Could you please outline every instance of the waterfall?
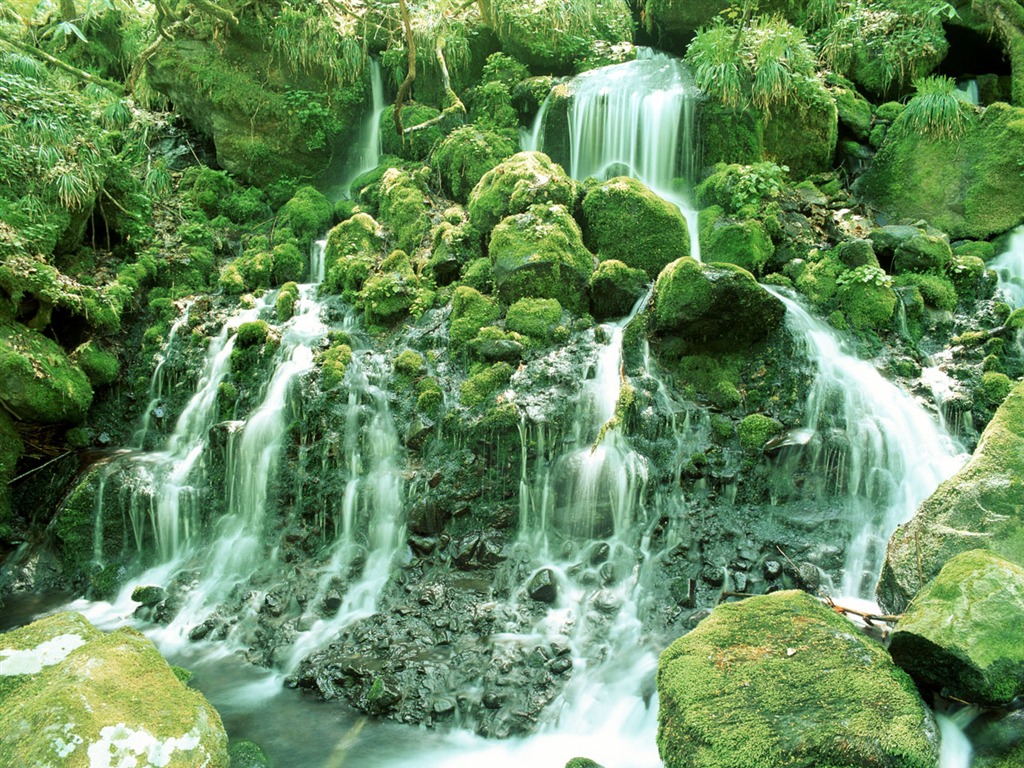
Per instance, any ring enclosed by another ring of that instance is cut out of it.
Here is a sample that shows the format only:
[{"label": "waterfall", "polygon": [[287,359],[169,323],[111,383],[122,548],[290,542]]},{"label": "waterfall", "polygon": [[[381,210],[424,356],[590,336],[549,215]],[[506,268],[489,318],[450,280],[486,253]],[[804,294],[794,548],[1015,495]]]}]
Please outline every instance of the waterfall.
[{"label": "waterfall", "polygon": [[976,106],[980,106],[980,97],[978,80],[974,78],[959,80],[956,87],[961,93],[963,99],[972,105]]},{"label": "waterfall", "polygon": [[[682,60],[641,47],[635,61],[595,69],[576,76],[569,86],[568,125],[568,171],[573,178],[583,180],[591,176],[603,179],[626,174],[641,181],[662,197],[678,206],[687,220],[691,243],[691,255],[699,258],[696,212],[685,189],[681,188],[695,181],[699,166],[696,136],[696,110],[699,93],[688,70]],[[533,130],[524,139],[524,149],[543,151],[545,142],[545,123],[550,111],[550,94],[538,113]],[[564,158],[553,158],[565,164]]]},{"label": "waterfall", "polygon": [[181,314],[170,327],[167,339],[157,356],[157,363],[151,378],[148,401],[140,427],[133,436],[131,443],[134,447],[141,449],[145,447],[145,442],[153,417],[162,418],[163,412],[161,404],[165,394],[168,384],[165,373],[165,365],[176,345],[181,328],[189,322],[191,308],[193,302],[189,301]]},{"label": "waterfall", "polygon": [[941,735],[939,768],[970,768],[973,755],[973,748],[964,730],[979,715],[979,710],[968,706],[951,713],[937,713],[936,718]]},{"label": "waterfall", "polygon": [[989,268],[995,271],[998,277],[998,286],[997,290],[1013,308],[1024,307],[1024,225],[1016,229],[1010,237],[1007,250],[1001,254],[989,264]]},{"label": "waterfall", "polygon": [[816,372],[806,405],[805,428],[811,436],[813,473],[826,487],[817,490],[830,492],[842,499],[844,519],[838,522],[848,539],[841,591],[844,596],[868,598],[880,571],[889,537],[898,525],[909,519],[924,500],[967,459],[962,448],[917,401],[880,375],[873,365],[850,354],[836,331],[810,315],[797,301],[778,289],[767,288],[786,304],[788,328],[803,344]]},{"label": "waterfall", "polygon": [[362,174],[378,167],[381,149],[380,132],[380,117],[385,107],[382,71],[379,62],[376,58],[370,57],[369,62],[371,97],[370,109],[360,128],[358,138],[355,144],[355,151],[348,161],[350,171],[340,186],[345,196],[349,196],[351,183]]}]

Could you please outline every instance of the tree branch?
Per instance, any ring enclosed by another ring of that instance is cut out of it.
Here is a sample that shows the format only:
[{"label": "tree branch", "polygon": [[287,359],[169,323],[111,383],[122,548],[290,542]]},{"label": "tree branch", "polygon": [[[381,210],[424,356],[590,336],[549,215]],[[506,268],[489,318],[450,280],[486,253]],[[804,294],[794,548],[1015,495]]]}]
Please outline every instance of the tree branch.
[{"label": "tree branch", "polygon": [[118,94],[123,94],[125,88],[119,83],[101,78],[76,68],[57,58],[35,47],[0,34],[0,40],[9,45],[30,55],[35,56],[87,83],[101,86]]},{"label": "tree branch", "polygon": [[408,51],[408,66],[407,73],[400,86],[396,97],[393,115],[393,120],[396,132],[400,137],[405,134],[401,120],[401,111],[409,92],[416,77],[416,49],[411,28],[411,23],[407,5],[405,0],[399,0],[399,4]]}]

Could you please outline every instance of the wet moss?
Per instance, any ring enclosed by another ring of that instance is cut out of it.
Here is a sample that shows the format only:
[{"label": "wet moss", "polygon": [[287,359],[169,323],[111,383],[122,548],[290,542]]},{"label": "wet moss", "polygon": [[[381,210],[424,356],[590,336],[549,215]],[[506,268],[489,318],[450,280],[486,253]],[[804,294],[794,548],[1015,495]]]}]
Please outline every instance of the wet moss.
[{"label": "wet moss", "polygon": [[378,224],[372,217],[364,213],[359,213],[330,230],[325,249],[325,279],[322,289],[329,293],[340,294],[347,303],[354,303],[372,268],[381,257],[384,245],[383,237]]},{"label": "wet moss", "polygon": [[741,446],[748,452],[756,452],[761,450],[770,439],[781,432],[784,427],[777,420],[759,413],[746,416],[738,425],[737,432]]},{"label": "wet moss", "polygon": [[527,336],[536,342],[544,344],[550,341],[552,334],[562,319],[562,307],[556,299],[542,299],[529,298],[521,299],[510,306],[506,314],[505,325],[507,329]]},{"label": "wet moss", "polygon": [[466,407],[475,408],[489,401],[501,389],[507,384],[513,372],[512,366],[504,362],[499,362],[489,366],[476,367],[469,377],[460,386],[460,402]]},{"label": "wet moss", "polygon": [[117,355],[102,347],[98,342],[91,340],[79,346],[72,354],[70,360],[85,373],[93,387],[106,386],[116,381],[120,371],[120,362]]},{"label": "wet moss", "polygon": [[322,389],[329,391],[334,389],[341,385],[353,354],[352,348],[348,344],[341,342],[334,342],[323,354],[320,361],[321,369],[321,385]]},{"label": "wet moss", "polygon": [[428,293],[421,284],[410,263],[408,254],[398,249],[388,256],[367,278],[359,295],[367,321],[371,326],[382,325],[392,325],[410,314],[419,302],[418,312],[427,308]]},{"label": "wet moss", "polygon": [[43,335],[16,323],[0,325],[0,369],[4,372],[0,382],[0,400],[9,412],[24,420],[47,424],[67,422],[78,423],[84,419],[94,397],[92,387],[83,371],[72,363],[59,345]]},{"label": "wet moss", "polygon": [[382,178],[380,188],[379,219],[391,230],[396,247],[411,254],[416,252],[421,246],[430,228],[425,193],[411,173],[397,169],[388,169]]},{"label": "wet moss", "polygon": [[[380,130],[382,150],[385,154],[412,161],[426,160],[432,149],[440,142],[444,134],[439,123],[428,128],[401,136],[396,132],[394,125],[394,105],[386,108],[380,115]],[[403,127],[415,126],[436,118],[441,112],[437,109],[427,105],[408,102],[403,105],[401,115]]]},{"label": "wet moss", "polygon": [[458,128],[446,137],[432,154],[430,163],[439,178],[441,189],[455,200],[466,203],[472,190],[485,174],[515,152],[515,145],[510,139],[498,133],[471,124]]},{"label": "wet moss", "polygon": [[775,251],[774,245],[761,223],[753,219],[737,222],[720,222],[711,228],[709,235],[702,248],[703,257],[710,263],[724,263],[736,265],[754,274],[761,274],[770,261]]},{"label": "wet moss", "polygon": [[332,221],[334,214],[333,206],[322,193],[312,186],[303,186],[298,189],[293,196],[277,213],[278,225],[290,228],[297,238],[300,249],[308,251],[314,241],[326,232]]},{"label": "wet moss", "polygon": [[10,524],[12,511],[11,504],[10,482],[16,475],[18,461],[22,454],[24,446],[20,436],[9,416],[4,412],[0,412],[0,542],[6,544],[11,534]]},{"label": "wet moss", "polygon": [[599,320],[626,316],[647,289],[650,279],[644,270],[630,267],[620,261],[607,260],[600,263],[588,282],[591,314]]},{"label": "wet moss", "polygon": [[284,284],[279,291],[275,301],[275,309],[278,322],[283,323],[293,317],[297,303],[299,299],[299,290],[296,282],[292,281]]},{"label": "wet moss", "polygon": [[475,289],[468,286],[461,286],[455,289],[452,300],[450,339],[453,346],[458,347],[465,345],[476,337],[482,327],[491,323],[499,317],[501,313],[500,309],[495,302]]},{"label": "wet moss", "polygon": [[507,159],[483,175],[470,194],[468,204],[471,221],[478,231],[486,235],[505,217],[524,212],[533,205],[543,203],[564,205],[569,211],[574,209],[577,196],[577,184],[545,154],[537,152],[521,152]]},{"label": "wet moss", "polygon": [[925,304],[931,308],[943,311],[954,311],[958,302],[957,292],[952,282],[945,277],[935,274],[921,274],[911,273],[901,275],[894,281],[894,285],[901,286],[913,286],[918,290]]}]

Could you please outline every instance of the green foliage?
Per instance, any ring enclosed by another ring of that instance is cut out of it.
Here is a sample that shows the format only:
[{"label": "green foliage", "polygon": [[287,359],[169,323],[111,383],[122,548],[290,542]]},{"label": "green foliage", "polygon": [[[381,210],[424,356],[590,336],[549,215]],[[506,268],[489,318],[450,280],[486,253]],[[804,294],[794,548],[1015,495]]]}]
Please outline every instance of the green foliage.
[{"label": "green foliage", "polygon": [[58,344],[39,333],[18,324],[2,324],[0,328],[0,370],[4,371],[0,383],[0,401],[8,412],[21,420],[46,424],[71,422],[77,423],[83,420],[92,402],[93,392],[90,382],[82,370],[71,362]]},{"label": "green foliage", "polygon": [[892,279],[884,270],[877,266],[868,264],[863,265],[847,270],[836,277],[836,286],[842,286],[856,284],[863,284],[883,287],[892,286]]},{"label": "green foliage", "polygon": [[750,103],[770,115],[773,108],[798,98],[804,81],[816,78],[814,54],[800,29],[791,25],[781,16],[761,16],[746,26],[730,24],[719,18],[709,27],[700,30],[687,50],[686,61],[691,66],[698,87],[727,106],[738,108]]},{"label": "green foliage", "polygon": [[976,398],[984,405],[989,408],[994,409],[999,406],[1015,386],[1006,374],[994,371],[990,371],[982,374],[981,381],[975,392]]},{"label": "green foliage", "polygon": [[753,213],[760,212],[767,203],[778,198],[786,187],[789,170],[788,166],[780,166],[772,162],[761,162],[749,165],[733,164],[716,166],[715,171],[697,187],[696,194],[698,203],[703,207],[719,204],[727,214]]},{"label": "green foliage", "polygon": [[504,362],[499,362],[487,367],[483,367],[477,370],[460,385],[460,400],[463,405],[471,408],[479,406],[491,399],[498,391],[507,384],[513,372],[512,366]]},{"label": "green foliage", "polygon": [[737,428],[737,434],[741,445],[747,452],[754,452],[759,451],[763,448],[770,438],[780,433],[783,428],[781,423],[774,419],[763,414],[758,413],[746,416],[739,424]]},{"label": "green foliage", "polygon": [[71,360],[86,374],[91,384],[95,387],[111,384],[116,380],[120,371],[120,362],[115,354],[103,348],[95,341],[88,341],[79,346],[71,355]]},{"label": "green foliage", "polygon": [[415,351],[410,349],[406,349],[395,358],[394,369],[396,373],[411,378],[419,375],[424,369],[425,365],[425,361],[422,355]]},{"label": "green foliage", "polygon": [[931,76],[914,80],[915,93],[893,124],[894,129],[904,131],[912,131],[939,139],[955,140],[963,135],[968,121],[976,109],[966,100],[953,79],[945,76]]},{"label": "green foliage", "polygon": [[266,40],[275,57],[297,70],[312,75],[326,75],[327,82],[336,87],[344,87],[365,77],[366,59],[358,33],[357,18],[353,15],[325,13],[318,5],[295,0],[282,2],[273,14],[259,14],[257,17],[262,39]]},{"label": "green foliage", "polygon": [[347,344],[339,341],[333,343],[329,349],[324,353],[321,359],[321,385],[324,390],[330,390],[339,386],[342,382],[348,366],[352,358],[352,348]]},{"label": "green foliage", "polygon": [[249,347],[257,345],[262,345],[267,339],[269,332],[269,328],[266,322],[261,320],[256,320],[243,323],[238,327],[235,345],[236,349]]},{"label": "green foliage", "polygon": [[275,308],[278,322],[285,322],[293,316],[297,302],[299,298],[299,291],[297,283],[293,281],[284,284],[279,291],[275,303]]},{"label": "green foliage", "polygon": [[452,303],[450,337],[452,345],[457,347],[466,344],[476,337],[482,327],[496,320],[501,314],[500,309],[494,301],[474,288],[467,286],[460,286],[453,292]]},{"label": "green foliage", "polygon": [[482,234],[487,235],[499,221],[510,215],[524,212],[532,205],[540,203],[562,204],[569,210],[574,209],[577,196],[577,185],[560,166],[552,162],[548,156],[538,152],[520,152],[507,159],[484,174],[469,196],[468,209],[472,223]]},{"label": "green foliage", "polygon": [[526,335],[541,343],[547,342],[562,319],[562,307],[556,299],[545,299],[525,298],[517,301],[510,306],[506,314],[505,325],[507,329]]},{"label": "green foliage", "polygon": [[501,82],[509,88],[513,87],[530,76],[528,68],[517,59],[502,52],[497,52],[488,56],[482,69],[481,81],[485,83],[496,82]]},{"label": "green foliage", "polygon": [[957,290],[949,279],[941,275],[931,274],[908,273],[899,276],[894,283],[899,286],[913,286],[917,288],[925,304],[935,309],[945,311],[954,311],[958,302]]},{"label": "green foliage", "polygon": [[290,228],[296,236],[300,247],[308,250],[314,240],[327,231],[334,214],[333,207],[324,195],[312,186],[303,186],[296,191],[293,196],[278,212],[278,225]]}]

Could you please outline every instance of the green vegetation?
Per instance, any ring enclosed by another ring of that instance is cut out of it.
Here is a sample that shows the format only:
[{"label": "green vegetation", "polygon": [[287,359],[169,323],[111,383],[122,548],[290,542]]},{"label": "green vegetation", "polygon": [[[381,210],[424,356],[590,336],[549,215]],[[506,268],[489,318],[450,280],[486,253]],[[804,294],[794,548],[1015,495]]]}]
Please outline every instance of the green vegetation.
[{"label": "green vegetation", "polygon": [[501,313],[500,309],[494,301],[470,286],[459,286],[454,292],[452,300],[450,339],[453,346],[458,347],[466,344],[476,337],[482,327],[491,323],[499,317]]},{"label": "green vegetation", "polygon": [[969,115],[976,111],[972,104],[966,101],[962,91],[956,88],[956,83],[952,78],[941,76],[919,78],[913,82],[916,93],[893,123],[894,130],[912,131],[938,139],[947,139],[954,140],[962,136],[966,128]]},{"label": "green vegetation", "polygon": [[588,282],[590,297],[590,310],[593,316],[599,320],[626,316],[640,297],[646,292],[649,281],[647,273],[643,269],[629,267],[621,261],[613,260],[605,260],[600,263]]},{"label": "green vegetation", "polygon": [[377,222],[366,213],[357,213],[351,218],[331,229],[328,235],[324,258],[326,275],[322,288],[325,292],[339,294],[346,302],[354,303],[371,269],[381,257],[384,245],[383,235]]},{"label": "green vegetation", "polygon": [[411,254],[418,251],[429,230],[430,225],[424,191],[414,176],[408,172],[397,169],[389,169],[384,173],[380,185],[379,220],[391,230],[396,248]]},{"label": "green vegetation", "polygon": [[469,377],[460,385],[460,400],[463,405],[470,408],[478,407],[491,399],[501,389],[507,384],[513,372],[513,368],[508,363],[499,362],[489,366],[475,368]]},{"label": "green vegetation", "polygon": [[507,329],[528,336],[533,340],[543,345],[550,341],[553,333],[562,320],[562,307],[556,299],[547,299],[525,298],[517,301],[510,306],[506,314],[505,325]]},{"label": "green vegetation", "polygon": [[22,420],[46,424],[67,422],[78,423],[85,418],[93,397],[92,387],[85,373],[71,361],[58,344],[37,332],[18,324],[10,325],[2,324],[0,328],[0,368],[4,373],[0,386],[0,400],[7,411]]},{"label": "green vegetation", "polygon": [[741,446],[748,452],[760,451],[770,439],[782,431],[783,425],[776,420],[763,414],[750,414],[741,421],[737,428],[737,433]]},{"label": "green vegetation", "polygon": [[275,308],[278,322],[283,323],[290,319],[294,314],[296,305],[299,299],[299,291],[297,283],[291,281],[284,284],[279,291],[275,303]]},{"label": "green vegetation", "polygon": [[511,140],[494,132],[472,124],[460,127],[446,137],[432,154],[430,162],[438,177],[441,189],[455,200],[466,203],[472,190],[485,174],[515,152],[515,145]]},{"label": "green vegetation", "polygon": [[277,213],[277,225],[290,228],[297,239],[300,249],[308,251],[314,241],[326,232],[332,221],[334,213],[333,207],[326,197],[315,188],[310,186],[303,186],[294,195]]},{"label": "green vegetation", "polygon": [[574,208],[577,196],[577,185],[560,166],[556,165],[544,154],[537,152],[521,152],[509,158],[484,174],[469,196],[468,209],[472,223],[480,232],[486,235],[505,217],[524,212],[533,205],[543,203],[565,205],[570,211]]},{"label": "green vegetation", "polygon": [[338,341],[333,343],[322,356],[320,361],[321,367],[321,387],[328,391],[336,388],[343,382],[346,370],[352,358],[353,351],[347,343]]}]

